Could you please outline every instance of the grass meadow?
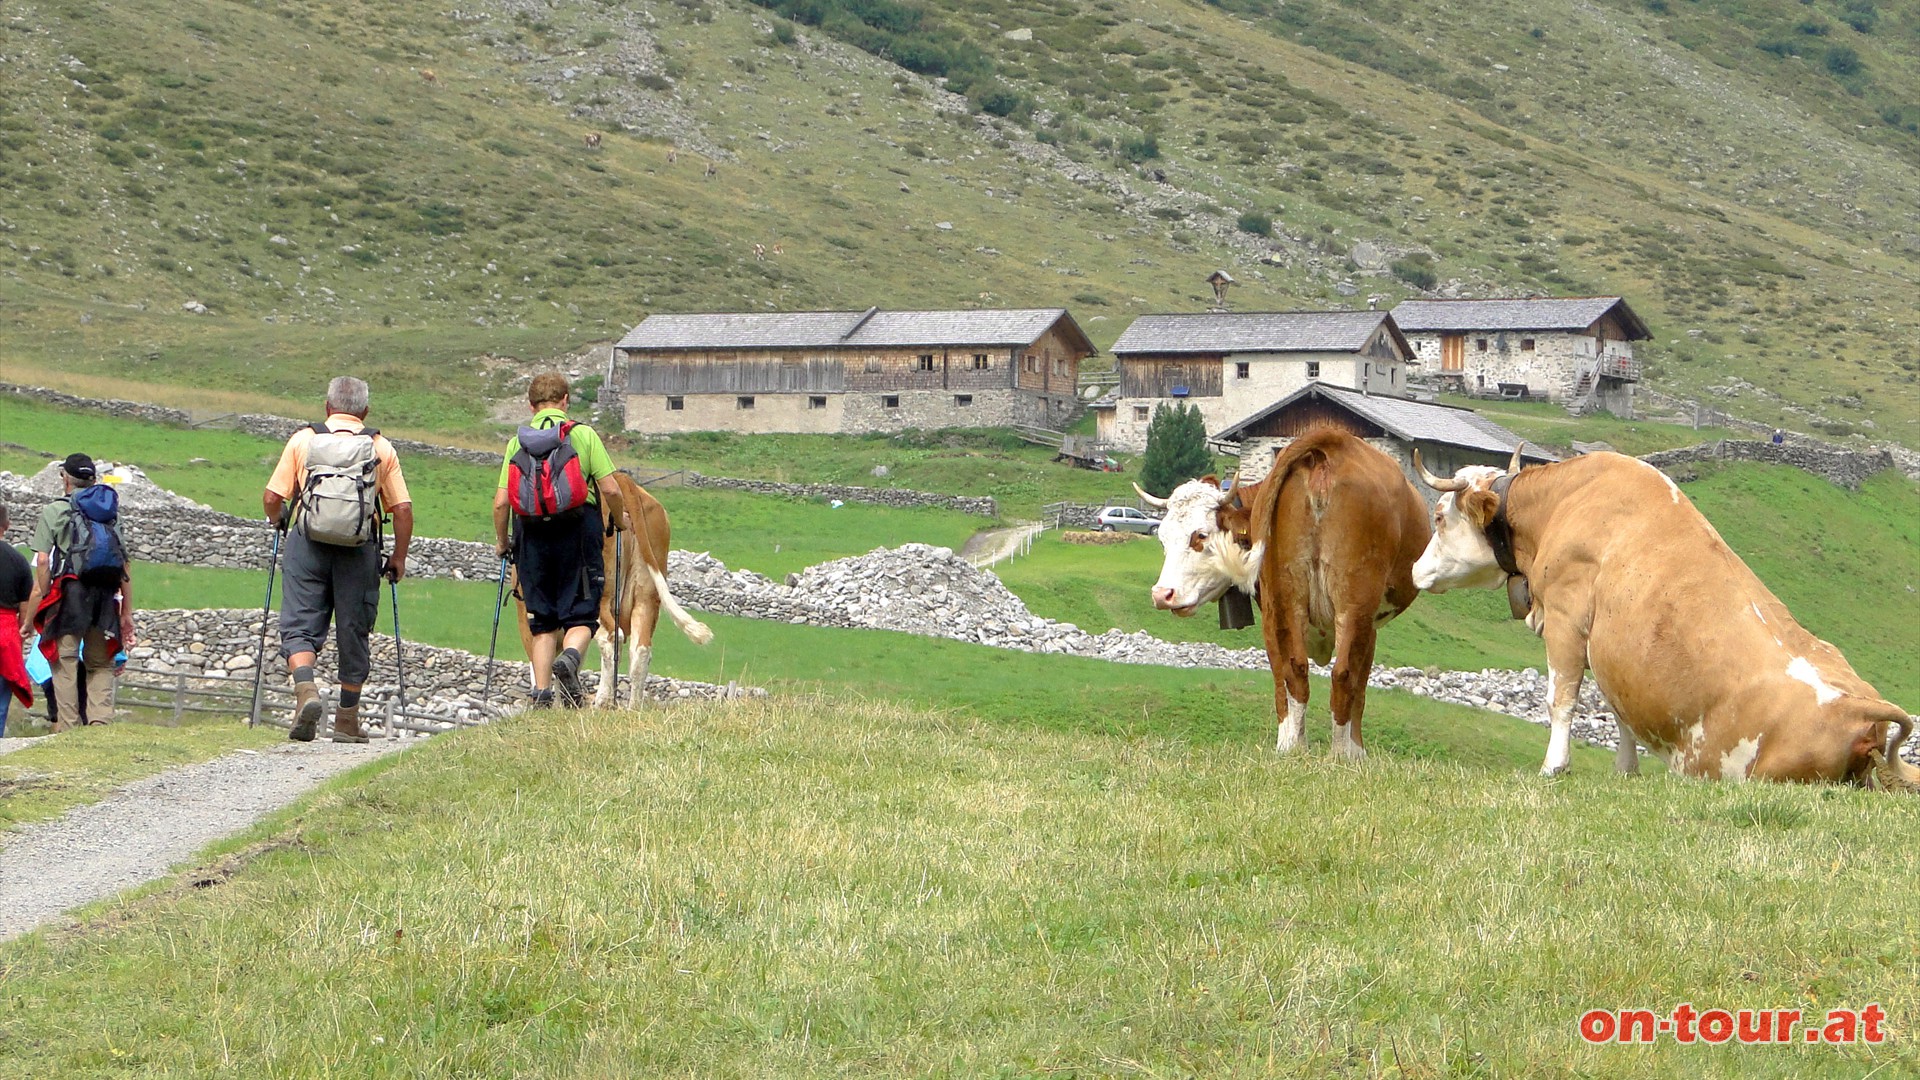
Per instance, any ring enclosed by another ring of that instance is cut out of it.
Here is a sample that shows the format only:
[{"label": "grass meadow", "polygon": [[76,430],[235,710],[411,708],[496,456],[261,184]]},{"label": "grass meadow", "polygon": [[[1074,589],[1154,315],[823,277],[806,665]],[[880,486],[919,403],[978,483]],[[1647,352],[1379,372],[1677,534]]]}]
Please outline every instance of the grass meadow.
[{"label": "grass meadow", "polygon": [[[204,889],[164,883],[90,909],[78,922],[0,947],[0,1076],[1311,1076],[1899,1076],[1920,1064],[1904,1034],[1920,1017],[1907,907],[1918,856],[1884,840],[1920,825],[1913,802],[1852,790],[1623,780],[1583,761],[1570,778],[1543,782],[1518,760],[1479,765],[1380,754],[1360,766],[1274,756],[1259,743],[1049,730],[836,695],[613,714],[545,714],[448,736],[342,779],[217,850],[230,856]],[[1586,1046],[1576,1020],[1588,1007],[1672,1007],[1885,1006],[1896,1040],[1880,1047]]]}]

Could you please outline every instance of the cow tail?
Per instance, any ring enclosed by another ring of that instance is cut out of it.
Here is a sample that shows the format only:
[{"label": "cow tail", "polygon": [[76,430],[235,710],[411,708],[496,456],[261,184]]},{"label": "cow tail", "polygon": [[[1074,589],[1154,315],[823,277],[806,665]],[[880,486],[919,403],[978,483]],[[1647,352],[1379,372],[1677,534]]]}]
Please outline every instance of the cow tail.
[{"label": "cow tail", "polygon": [[697,645],[706,645],[714,638],[710,628],[692,617],[671,594],[666,580],[659,570],[648,564],[647,571],[651,577],[662,609],[682,632]]},{"label": "cow tail", "polygon": [[1884,749],[1876,748],[1869,756],[1872,763],[1876,786],[1884,790],[1914,793],[1920,793],[1920,772],[1900,758],[1899,751],[1911,734],[1914,726],[1913,719],[1897,707],[1888,706],[1890,713],[1886,718],[1895,728]]}]

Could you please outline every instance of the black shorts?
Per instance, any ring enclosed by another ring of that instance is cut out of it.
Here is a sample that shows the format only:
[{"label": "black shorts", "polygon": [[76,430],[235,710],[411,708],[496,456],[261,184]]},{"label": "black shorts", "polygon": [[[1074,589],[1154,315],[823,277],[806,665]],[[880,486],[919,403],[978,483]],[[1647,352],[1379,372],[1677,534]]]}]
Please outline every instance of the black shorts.
[{"label": "black shorts", "polygon": [[528,611],[528,631],[538,635],[584,626],[597,627],[605,580],[603,556],[602,518],[598,505],[589,503],[575,518],[546,521],[520,519],[515,522],[515,564],[520,595]]}]

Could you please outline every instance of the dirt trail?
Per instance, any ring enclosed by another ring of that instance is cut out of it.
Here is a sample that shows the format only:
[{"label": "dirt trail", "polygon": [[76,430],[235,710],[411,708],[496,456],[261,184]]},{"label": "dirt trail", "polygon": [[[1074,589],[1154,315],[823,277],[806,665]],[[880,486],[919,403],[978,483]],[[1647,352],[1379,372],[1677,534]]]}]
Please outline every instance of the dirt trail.
[{"label": "dirt trail", "polygon": [[1020,549],[1030,538],[1036,538],[1045,527],[1039,522],[1021,522],[1009,527],[981,531],[970,537],[957,554],[975,567],[987,567],[1007,557]]},{"label": "dirt trail", "polygon": [[76,808],[59,818],[0,835],[0,942],[24,934],[70,910],[159,877],[215,840],[234,834],[269,813],[288,804],[329,777],[422,740],[377,740],[365,745],[322,743],[280,745],[264,751],[239,750],[211,761],[176,768],[130,784],[100,802]]}]

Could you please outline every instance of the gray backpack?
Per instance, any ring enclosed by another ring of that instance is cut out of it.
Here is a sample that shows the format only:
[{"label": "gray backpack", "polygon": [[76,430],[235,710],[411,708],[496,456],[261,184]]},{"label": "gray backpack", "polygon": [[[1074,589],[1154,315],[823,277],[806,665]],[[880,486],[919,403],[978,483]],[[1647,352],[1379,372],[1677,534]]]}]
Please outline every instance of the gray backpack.
[{"label": "gray backpack", "polygon": [[305,536],[311,541],[354,548],[379,540],[382,515],[377,491],[375,439],[377,429],[367,427],[358,432],[332,432],[322,424],[313,424],[314,435],[307,449],[305,473],[297,499],[297,520]]}]

